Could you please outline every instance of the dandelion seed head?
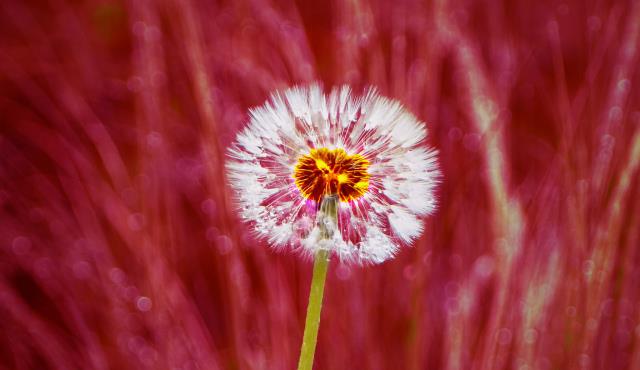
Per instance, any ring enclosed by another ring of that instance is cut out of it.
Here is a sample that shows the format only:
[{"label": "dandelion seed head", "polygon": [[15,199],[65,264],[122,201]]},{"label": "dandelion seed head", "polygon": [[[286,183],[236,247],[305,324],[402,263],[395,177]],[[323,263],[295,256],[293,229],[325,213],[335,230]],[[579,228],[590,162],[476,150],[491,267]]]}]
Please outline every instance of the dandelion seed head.
[{"label": "dandelion seed head", "polygon": [[[427,127],[396,101],[378,95],[375,89],[368,89],[362,97],[354,96],[348,86],[335,88],[326,96],[318,84],[307,87],[295,87],[274,94],[261,106],[250,110],[248,123],[228,151],[227,172],[242,218],[250,223],[257,237],[267,241],[273,248],[297,250],[310,257],[319,249],[329,250],[344,263],[380,263],[393,257],[402,245],[408,245],[421,235],[424,228],[422,218],[435,210],[436,204],[434,189],[440,178],[436,151],[426,146]],[[322,217],[319,206],[325,196],[336,196],[339,201],[335,222]],[[332,223],[321,227],[319,221]],[[327,230],[333,230],[328,239]]]}]

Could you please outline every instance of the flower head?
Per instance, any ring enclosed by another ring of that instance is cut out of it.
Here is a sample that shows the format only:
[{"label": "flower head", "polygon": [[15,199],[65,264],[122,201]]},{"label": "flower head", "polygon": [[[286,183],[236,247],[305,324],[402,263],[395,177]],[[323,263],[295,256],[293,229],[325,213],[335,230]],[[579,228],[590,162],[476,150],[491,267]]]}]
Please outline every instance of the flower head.
[{"label": "flower head", "polygon": [[[311,255],[321,248],[328,249],[343,261],[362,263],[380,263],[394,256],[400,246],[409,244],[423,232],[422,216],[430,214],[435,208],[434,188],[440,176],[435,151],[426,147],[427,127],[396,101],[379,96],[374,89],[368,90],[363,97],[353,97],[349,87],[336,88],[326,97],[318,85],[307,87],[295,87],[273,95],[265,104],[250,111],[250,120],[228,152],[227,172],[244,219],[253,224],[256,234],[277,248],[289,247]],[[335,219],[323,214],[327,199],[332,199],[337,209]]]}]

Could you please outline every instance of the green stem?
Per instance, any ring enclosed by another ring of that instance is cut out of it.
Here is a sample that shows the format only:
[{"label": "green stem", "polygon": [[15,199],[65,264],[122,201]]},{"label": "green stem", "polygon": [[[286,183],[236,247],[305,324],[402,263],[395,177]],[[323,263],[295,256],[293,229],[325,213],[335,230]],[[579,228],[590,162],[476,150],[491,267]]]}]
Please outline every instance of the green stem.
[{"label": "green stem", "polygon": [[[298,366],[298,370],[311,370],[313,366],[315,352],[320,321],[320,317],[324,292],[325,281],[329,263],[329,252],[324,246],[320,246],[315,256],[314,260],[313,275],[310,289],[305,326],[302,345]],[[317,226],[320,230],[320,238],[319,243],[323,243],[333,239],[335,231],[337,233],[337,221],[338,199],[335,195],[324,196],[322,200],[317,218]]]},{"label": "green stem", "polygon": [[312,280],[311,285],[302,345],[298,366],[298,370],[311,370],[313,365],[315,351],[317,340],[324,289],[327,271],[329,262],[328,255],[328,251],[320,249],[316,254],[314,263]]}]

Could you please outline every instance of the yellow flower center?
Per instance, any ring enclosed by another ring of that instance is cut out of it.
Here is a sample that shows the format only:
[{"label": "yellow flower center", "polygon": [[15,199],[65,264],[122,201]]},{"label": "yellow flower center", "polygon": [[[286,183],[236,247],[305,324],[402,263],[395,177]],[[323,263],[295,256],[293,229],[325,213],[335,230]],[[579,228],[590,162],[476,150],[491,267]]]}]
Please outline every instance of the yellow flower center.
[{"label": "yellow flower center", "polygon": [[341,201],[346,202],[356,199],[364,195],[368,190],[370,177],[368,173],[369,161],[360,154],[349,155],[342,149],[317,148],[299,158],[294,170],[293,176],[297,187],[305,198],[320,202],[325,195],[337,195]]}]

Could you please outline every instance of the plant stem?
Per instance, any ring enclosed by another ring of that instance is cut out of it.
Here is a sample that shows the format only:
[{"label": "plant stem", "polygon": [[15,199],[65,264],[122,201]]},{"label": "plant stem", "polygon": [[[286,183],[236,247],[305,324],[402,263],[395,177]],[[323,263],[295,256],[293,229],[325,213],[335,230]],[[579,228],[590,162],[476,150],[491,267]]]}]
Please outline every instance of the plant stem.
[{"label": "plant stem", "polygon": [[328,255],[328,251],[321,249],[316,253],[313,270],[313,275],[311,285],[307,310],[304,334],[298,366],[298,370],[311,370],[312,368],[317,340],[324,289],[327,271],[329,262]]},{"label": "plant stem", "polygon": [[[298,366],[298,370],[311,370],[313,366],[317,337],[320,321],[320,317],[324,292],[325,281],[329,263],[329,252],[326,248],[320,247],[316,253],[314,260],[313,275],[310,290],[303,339]],[[337,225],[338,198],[334,195],[324,196],[321,203],[316,222],[317,226],[320,230],[320,243],[325,242],[332,239],[336,231]]]}]

